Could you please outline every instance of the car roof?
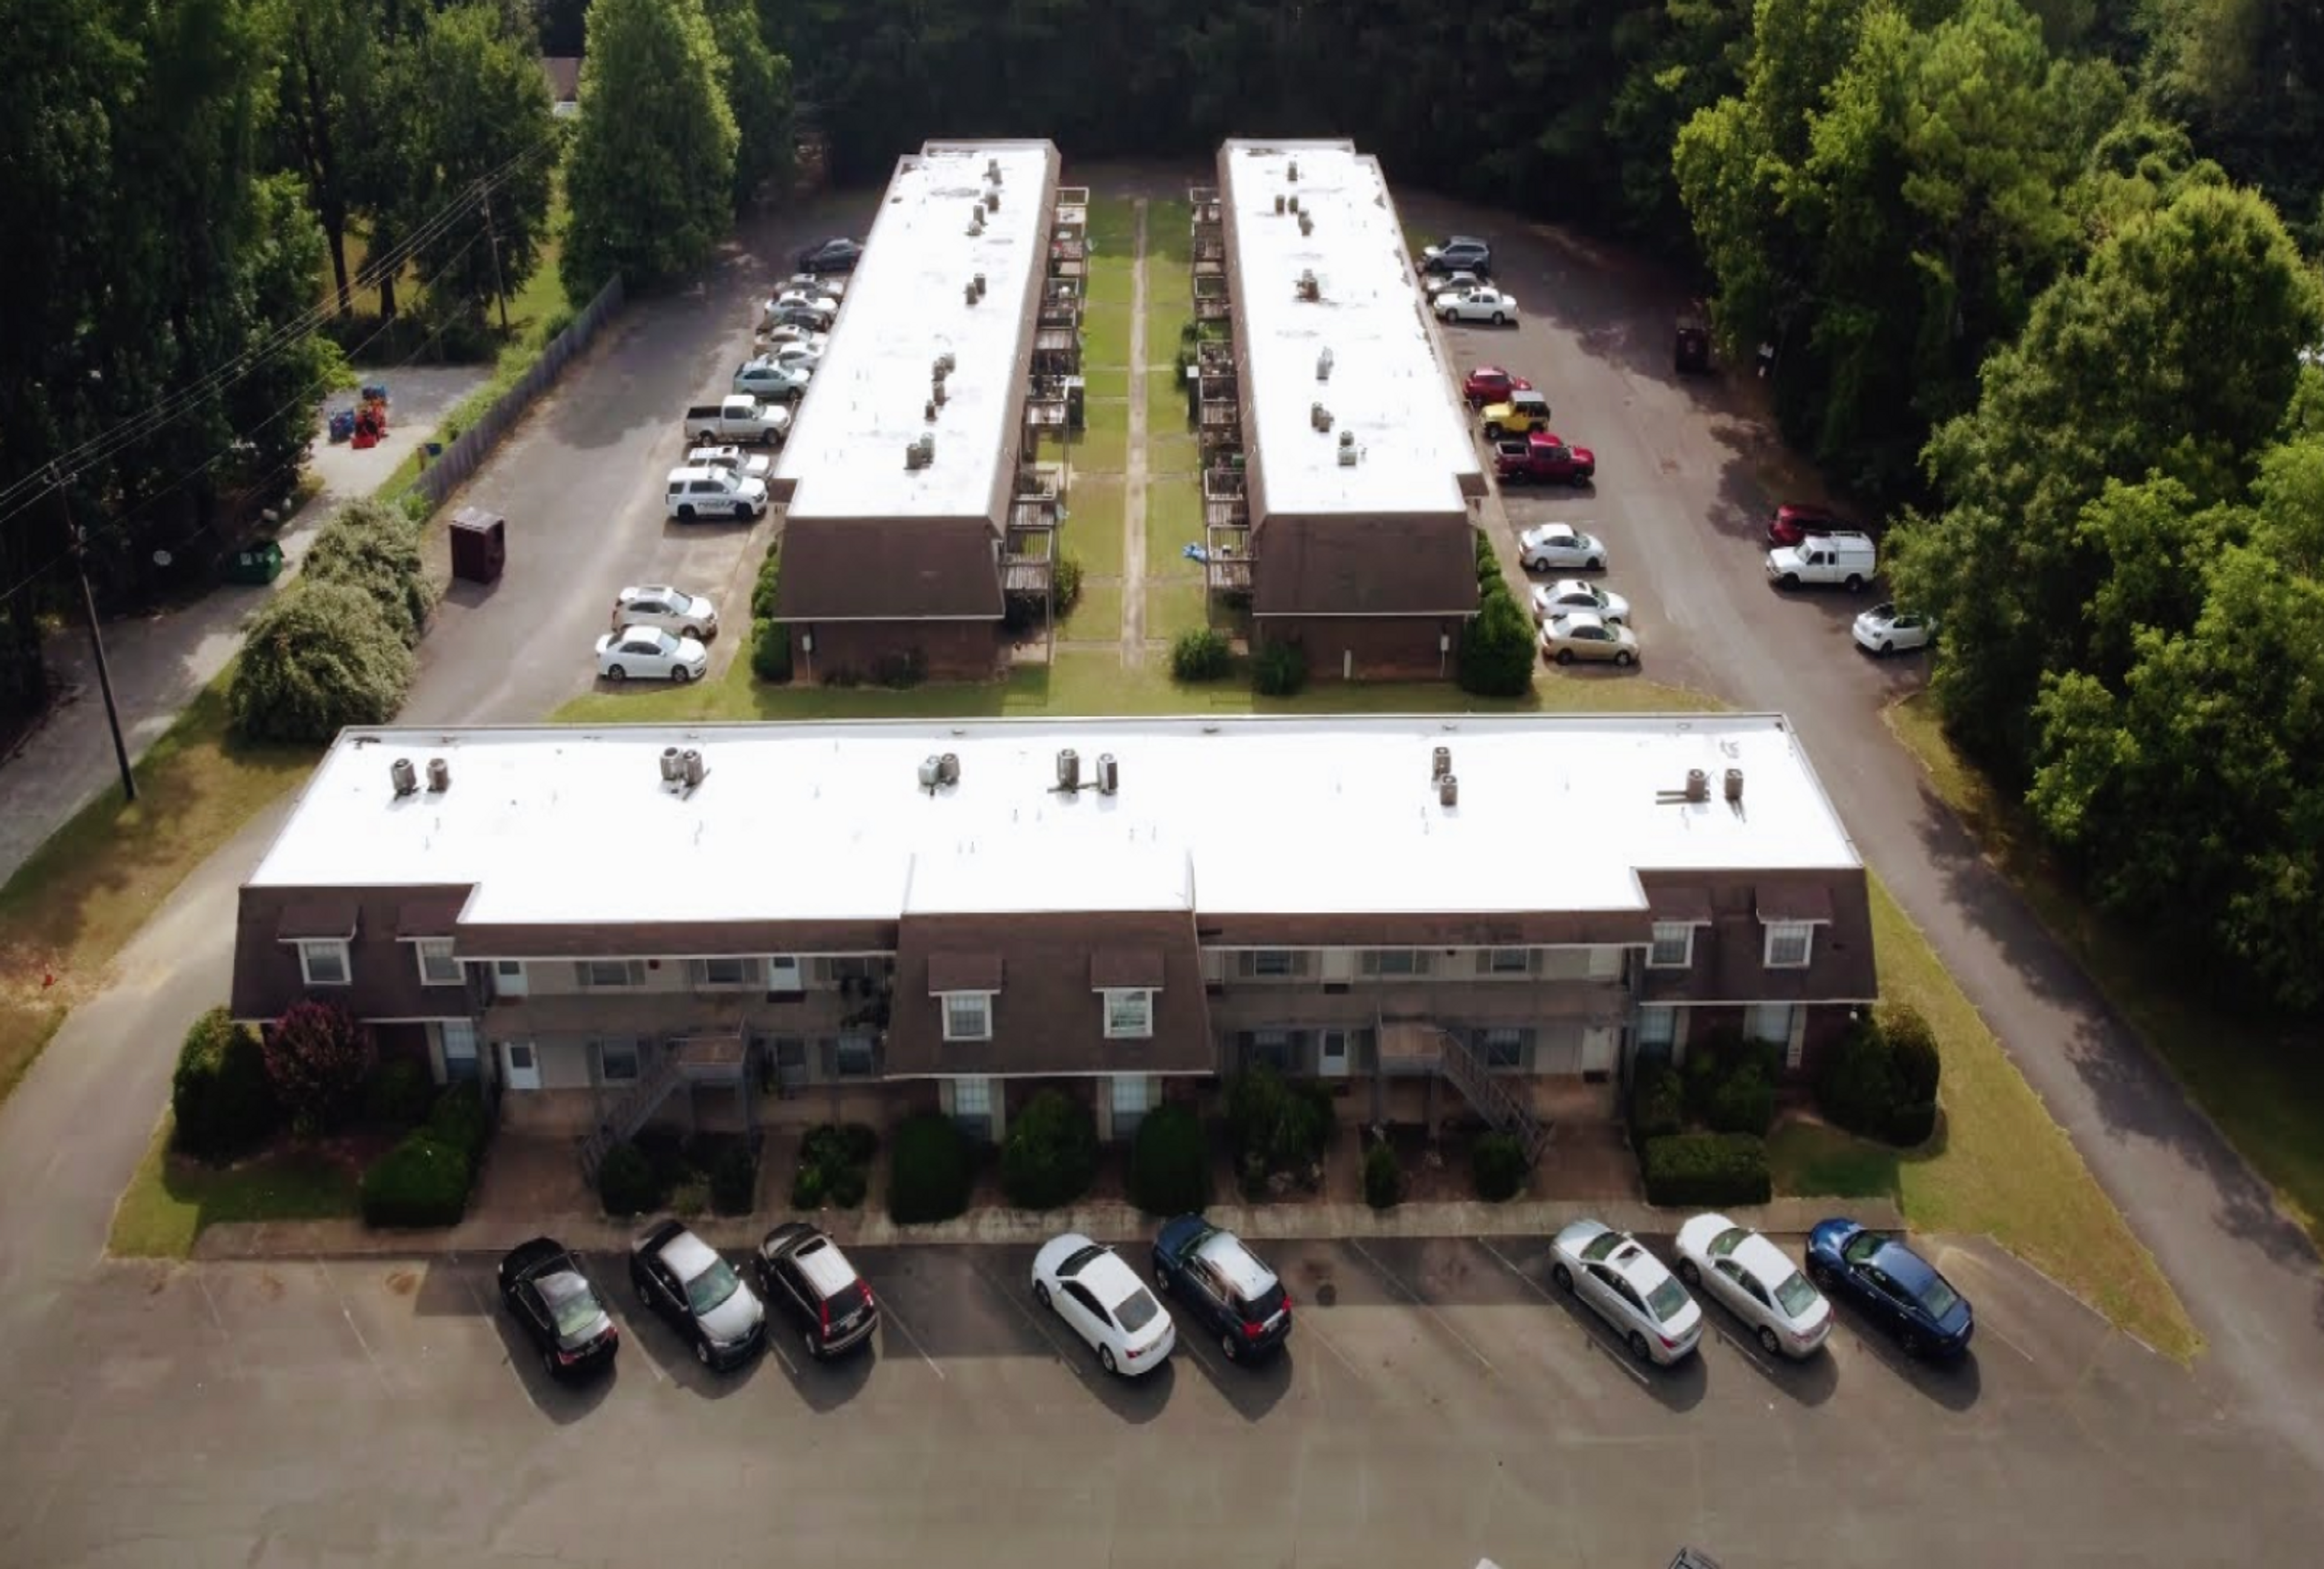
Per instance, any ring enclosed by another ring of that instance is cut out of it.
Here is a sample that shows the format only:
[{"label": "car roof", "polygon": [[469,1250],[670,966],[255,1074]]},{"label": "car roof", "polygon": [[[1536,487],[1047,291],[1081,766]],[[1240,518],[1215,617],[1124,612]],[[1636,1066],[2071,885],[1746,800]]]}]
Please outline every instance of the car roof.
[{"label": "car roof", "polygon": [[1194,1254],[1211,1265],[1230,1288],[1245,1300],[1257,1299],[1277,1284],[1277,1276],[1257,1259],[1233,1233],[1213,1230],[1194,1251]]},{"label": "car roof", "polygon": [[1111,1249],[1104,1249],[1087,1261],[1078,1272],[1068,1278],[1088,1288],[1109,1311],[1143,1288],[1135,1270]]},{"label": "car roof", "polygon": [[1659,1286],[1670,1278],[1670,1270],[1635,1240],[1627,1239],[1604,1260],[1632,1284],[1646,1291]]},{"label": "car roof", "polygon": [[1553,617],[1554,623],[1569,629],[1586,627],[1601,627],[1605,624],[1601,616],[1595,612],[1581,611],[1572,611]]},{"label": "car roof", "polygon": [[1797,1272],[1797,1266],[1778,1248],[1760,1233],[1748,1232],[1746,1238],[1729,1256],[1738,1266],[1772,1290]]},{"label": "car roof", "polygon": [[838,1246],[827,1236],[817,1234],[800,1242],[789,1255],[809,1284],[825,1298],[835,1297],[857,1283],[860,1276]]},{"label": "car roof", "polygon": [[1545,540],[1560,538],[1581,538],[1581,532],[1573,524],[1554,521],[1536,526],[1526,531],[1525,537],[1530,540]]},{"label": "car roof", "polygon": [[657,1251],[658,1257],[683,1281],[692,1280],[720,1261],[720,1256],[703,1241],[689,1231],[680,1228],[661,1243]]},{"label": "car roof", "polygon": [[694,596],[672,586],[650,584],[626,586],[620,591],[618,597],[625,601],[650,595],[691,601]]},{"label": "car roof", "polygon": [[706,478],[725,478],[729,472],[724,468],[702,465],[683,465],[670,470],[669,484]]},{"label": "car roof", "polygon": [[1868,1262],[1916,1296],[1938,1276],[1934,1268],[1908,1247],[1893,1238],[1884,1238]]}]

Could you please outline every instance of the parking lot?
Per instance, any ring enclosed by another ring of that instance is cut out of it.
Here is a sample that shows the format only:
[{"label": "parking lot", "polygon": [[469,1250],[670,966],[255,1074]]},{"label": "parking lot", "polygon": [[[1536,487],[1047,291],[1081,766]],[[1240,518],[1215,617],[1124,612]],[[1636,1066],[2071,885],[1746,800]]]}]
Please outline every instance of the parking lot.
[{"label": "parking lot", "polygon": [[16,1563],[474,1563],[553,1555],[565,1563],[817,1558],[1006,1564],[1184,1562],[1194,1530],[1204,1559],[1224,1564],[1660,1564],[1680,1539],[1713,1547],[1728,1564],[1924,1563],[1932,1541],[1969,1563],[2246,1561],[2314,1526],[2272,1451],[2227,1423],[2192,1377],[2126,1340],[2024,1268],[1980,1244],[1938,1249],[1937,1260],[1979,1306],[1979,1339],[1958,1367],[1910,1364],[1846,1313],[1827,1352],[1800,1365],[1775,1363],[1715,1306],[1701,1355],[1671,1371],[1637,1368],[1600,1322],[1549,1286],[1544,1240],[1282,1243],[1265,1251],[1296,1298],[1296,1332],[1283,1356],[1246,1369],[1188,1334],[1166,1367],[1137,1384],[1114,1380],[1027,1292],[1028,1248],[857,1250],[887,1316],[872,1353],[829,1367],[808,1363],[787,1337],[736,1375],[705,1372],[678,1336],[638,1309],[618,1258],[591,1259],[626,1339],[613,1377],[574,1390],[550,1383],[493,1298],[493,1260],[309,1260],[244,1266],[107,1267],[45,1322],[55,1344],[14,1347],[4,1436]]}]

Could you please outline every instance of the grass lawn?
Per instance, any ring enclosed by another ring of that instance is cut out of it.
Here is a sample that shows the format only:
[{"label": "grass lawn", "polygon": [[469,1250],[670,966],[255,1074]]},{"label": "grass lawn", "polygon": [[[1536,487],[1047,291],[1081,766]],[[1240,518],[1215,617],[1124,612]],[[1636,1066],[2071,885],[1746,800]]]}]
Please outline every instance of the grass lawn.
[{"label": "grass lawn", "polygon": [[345,1162],[322,1156],[272,1155],[222,1170],[175,1158],[167,1152],[171,1121],[165,1113],[134,1177],[117,1204],[108,1240],[108,1251],[118,1257],[185,1259],[201,1230],[211,1224],[241,1221],[290,1221],[351,1217],[358,1213],[358,1180]]},{"label": "grass lawn", "polygon": [[[1093,423],[1118,422],[1122,429],[1127,429],[1127,409],[1131,389],[1131,373],[1127,366],[1092,367],[1084,372],[1086,418]],[[1100,413],[1101,405],[1110,412]]]},{"label": "grass lawn", "polygon": [[1148,257],[1147,276],[1146,306],[1149,319],[1149,335],[1153,332],[1152,321],[1157,317],[1167,318],[1167,337],[1149,337],[1149,355],[1157,345],[1175,345],[1180,325],[1192,317],[1192,278],[1175,263],[1158,263]]},{"label": "grass lawn", "polygon": [[1123,570],[1124,482],[1113,476],[1076,476],[1069,494],[1066,521],[1058,532],[1060,552],[1079,560],[1086,575],[1120,577]]},{"label": "grass lawn", "polygon": [[1148,200],[1147,214],[1147,253],[1150,262],[1176,269],[1183,275],[1191,263],[1191,206],[1184,199]]},{"label": "grass lawn", "polygon": [[1102,475],[1119,476],[1127,471],[1127,402],[1092,403],[1087,406],[1088,428],[1068,438],[1064,447],[1072,469],[1069,487],[1078,485],[1081,476]]},{"label": "grass lawn", "polygon": [[[2164,1354],[2188,1361],[2201,1342],[2170,1284],[2089,1171],[2066,1133],[2054,1121],[1920,933],[1876,878],[1872,886],[1873,918],[1882,995],[1916,1007],[1933,1027],[1943,1056],[1940,1131],[1927,1148],[1895,1155],[1896,1193],[1906,1218],[1916,1227],[1969,1234],[1984,1233],[2046,1272],[2116,1323]],[[1828,1149],[1794,1152],[1794,1159],[1816,1155],[1824,1166],[1863,1172],[1867,1163]]]},{"label": "grass lawn", "polygon": [[2236,1019],[2219,1004],[2171,984],[2185,969],[2178,955],[2154,952],[2129,930],[2090,908],[2042,844],[2038,830],[2025,813],[1953,751],[1927,700],[1916,697],[1886,710],[1890,726],[1922,764],[1938,795],[1962,818],[1991,860],[2144,1042],[2151,1047],[2315,1241],[2324,1248],[2324,1136],[2319,1136],[2319,1108],[2324,1108],[2324,1054],[2319,1053],[2312,1027],[2304,1032],[2279,1020]]},{"label": "grass lawn", "polygon": [[1074,607],[1059,626],[1059,638],[1079,641],[1119,641],[1122,625],[1123,586],[1119,582],[1085,581]]},{"label": "grass lawn", "polygon": [[11,1091],[73,1007],[103,987],[112,960],[179,883],[263,808],[309,776],[320,748],[248,745],[228,739],[226,696],[232,666],[206,688],[135,767],[139,800],[124,806],[114,787],[78,814],[43,844],[0,891],[0,1095]]},{"label": "grass lawn", "polygon": [[1148,580],[1145,591],[1145,635],[1148,640],[1172,641],[1184,632],[1208,625],[1207,586],[1200,577],[1173,577],[1165,580]]},{"label": "grass lawn", "polygon": [[1147,487],[1146,568],[1148,576],[1200,575],[1201,568],[1183,556],[1185,544],[1204,542],[1204,508],[1198,482],[1189,476],[1148,483]]},{"label": "grass lawn", "polygon": [[1134,306],[1136,296],[1135,263],[1126,254],[1113,259],[1093,261],[1084,286],[1084,307],[1112,306],[1127,309]]},{"label": "grass lawn", "polygon": [[1101,257],[1129,257],[1132,253],[1136,239],[1137,226],[1136,199],[1130,197],[1098,197],[1093,194],[1088,211],[1088,237],[1093,255]]},{"label": "grass lawn", "polygon": [[1085,375],[1094,374],[1102,367],[1129,367],[1133,314],[1127,305],[1092,305],[1084,309],[1083,318],[1083,362]]},{"label": "grass lawn", "polygon": [[1146,313],[1147,353],[1148,366],[1168,368],[1175,365],[1175,355],[1182,339],[1184,325],[1193,318],[1191,305],[1182,299],[1175,301],[1158,302],[1149,299]]},{"label": "grass lawn", "polygon": [[1819,1121],[1787,1119],[1775,1129],[1766,1141],[1775,1189],[1784,1195],[1895,1198],[1898,1185],[1898,1152],[1890,1147],[1858,1138]]},{"label": "grass lawn", "polygon": [[1197,474],[1199,460],[1199,442],[1193,433],[1157,426],[1150,410],[1147,450],[1149,474],[1194,475]]},{"label": "grass lawn", "polygon": [[[1182,433],[1191,429],[1188,420],[1185,383],[1175,366],[1166,363],[1158,369],[1148,369],[1144,373],[1149,433]],[[1149,363],[1152,357],[1149,346]]]}]

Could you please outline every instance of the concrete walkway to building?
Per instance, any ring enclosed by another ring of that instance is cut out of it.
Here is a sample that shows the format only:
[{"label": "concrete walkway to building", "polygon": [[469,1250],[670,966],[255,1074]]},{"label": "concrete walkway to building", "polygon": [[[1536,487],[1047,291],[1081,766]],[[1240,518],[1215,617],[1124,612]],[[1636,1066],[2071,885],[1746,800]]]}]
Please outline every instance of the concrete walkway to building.
[{"label": "concrete walkway to building", "polygon": [[[367,451],[329,442],[324,429],[327,409],[352,401],[352,393],[328,398],[319,411],[310,468],[322,486],[284,525],[277,535],[286,556],[286,573],[272,586],[220,585],[190,603],[110,622],[104,628],[107,664],[132,762],[141,758],[239,650],[247,618],[290,577],[318,527],[341,505],[371,494],[421,442],[430,438],[443,415],[490,375],[489,365],[463,365],[357,372],[359,378],[384,377],[392,398],[389,438]],[[4,883],[59,829],[106,789],[118,789],[118,773],[87,627],[72,618],[50,638],[44,654],[60,687],[51,712],[0,763],[0,883]]]}]

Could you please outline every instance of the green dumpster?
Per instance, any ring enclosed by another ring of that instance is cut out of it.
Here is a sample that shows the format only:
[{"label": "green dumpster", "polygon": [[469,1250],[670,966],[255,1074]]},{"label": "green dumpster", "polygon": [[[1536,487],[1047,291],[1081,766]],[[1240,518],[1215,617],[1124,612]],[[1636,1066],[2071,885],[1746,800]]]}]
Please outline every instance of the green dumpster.
[{"label": "green dumpster", "polygon": [[275,541],[266,540],[251,545],[235,553],[226,560],[224,576],[226,581],[235,584],[262,586],[272,583],[281,574],[284,562],[281,548]]}]

